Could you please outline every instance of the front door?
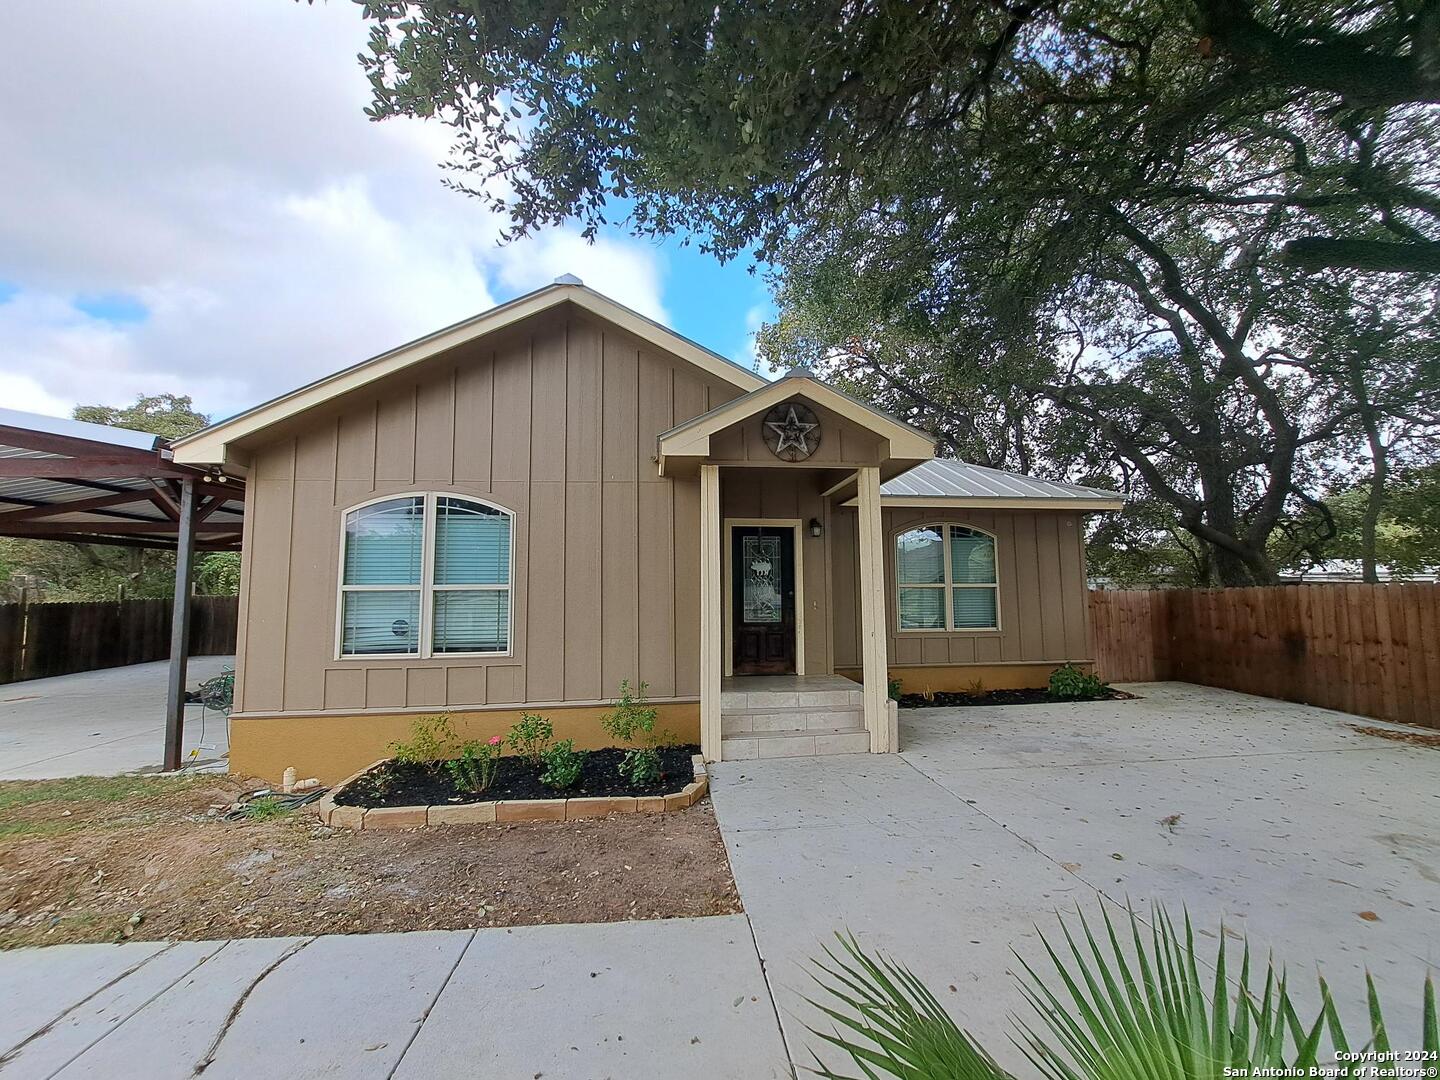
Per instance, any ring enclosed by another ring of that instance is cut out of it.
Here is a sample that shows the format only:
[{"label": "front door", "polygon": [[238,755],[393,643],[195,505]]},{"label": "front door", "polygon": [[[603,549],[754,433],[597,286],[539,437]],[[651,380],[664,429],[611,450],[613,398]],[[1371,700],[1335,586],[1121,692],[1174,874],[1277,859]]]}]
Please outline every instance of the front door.
[{"label": "front door", "polygon": [[731,569],[732,669],[735,674],[787,674],[796,672],[794,533],[793,529],[736,525],[731,532]]}]

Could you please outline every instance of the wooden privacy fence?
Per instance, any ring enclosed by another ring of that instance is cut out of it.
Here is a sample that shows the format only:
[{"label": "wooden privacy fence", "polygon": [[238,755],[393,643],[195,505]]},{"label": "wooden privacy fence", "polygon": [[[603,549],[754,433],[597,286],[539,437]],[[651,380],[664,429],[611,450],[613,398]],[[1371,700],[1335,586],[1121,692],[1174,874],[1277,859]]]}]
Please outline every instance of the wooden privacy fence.
[{"label": "wooden privacy fence", "polygon": [[[164,659],[169,656],[172,603],[168,598],[108,602],[0,604],[0,684]],[[195,596],[193,603],[189,646],[192,655],[230,655],[235,649],[238,607],[237,597]]]},{"label": "wooden privacy fence", "polygon": [[1324,584],[1205,590],[1091,591],[1089,611],[1098,673],[1109,681],[1181,680],[1220,687],[1395,721],[1440,728],[1440,583]]}]

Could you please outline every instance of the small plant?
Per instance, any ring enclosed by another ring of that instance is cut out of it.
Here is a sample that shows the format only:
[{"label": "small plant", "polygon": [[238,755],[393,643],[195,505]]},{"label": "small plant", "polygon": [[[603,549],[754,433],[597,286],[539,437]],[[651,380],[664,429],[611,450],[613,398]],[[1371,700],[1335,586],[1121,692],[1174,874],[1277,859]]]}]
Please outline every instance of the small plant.
[{"label": "small plant", "polygon": [[244,818],[253,821],[268,821],[282,818],[290,814],[293,808],[283,801],[273,796],[261,796],[246,803],[244,807]]},{"label": "small plant", "polygon": [[892,700],[899,701],[902,695],[902,680],[897,678],[890,678],[887,683],[887,691],[888,697]]},{"label": "small plant", "polygon": [[673,740],[674,736],[664,732],[657,735],[654,730],[658,712],[644,700],[649,685],[643,681],[633,690],[628,680],[622,680],[619,697],[612,712],[602,717],[602,725],[617,741],[642,744],[626,751],[618,770],[628,782],[637,787],[646,786],[661,776],[661,761],[657,747],[668,744],[667,739]]},{"label": "small plant", "polygon": [[977,678],[969,683],[965,692],[971,696],[978,697],[984,694],[986,690],[985,685],[982,679]]},{"label": "small plant", "polygon": [[1057,700],[1096,700],[1104,697],[1108,690],[1108,685],[1094,675],[1083,671],[1072,663],[1068,663],[1052,672],[1049,681],[1049,695]]},{"label": "small plant", "polygon": [[585,753],[574,749],[573,740],[567,739],[553,744],[543,751],[542,758],[544,767],[540,777],[541,784],[560,790],[571,788],[578,780],[583,768]]},{"label": "small plant", "polygon": [[389,747],[396,761],[403,764],[432,766],[454,756],[457,740],[448,713],[418,718],[412,725],[412,736],[409,742],[397,741],[391,743]]},{"label": "small plant", "polygon": [[641,681],[637,688],[632,688],[629,679],[621,681],[620,697],[615,703],[613,711],[603,716],[601,722],[607,732],[620,742],[636,742],[652,735],[658,713],[656,709],[645,702],[648,683]]},{"label": "small plant", "polygon": [[473,740],[464,744],[460,749],[459,757],[444,761],[445,768],[450,774],[457,788],[471,794],[479,794],[488,789],[493,782],[503,750],[503,740],[498,734],[483,742]]},{"label": "small plant", "polygon": [[536,714],[525,713],[511,729],[507,738],[509,748],[533,766],[539,767],[553,738],[553,726],[549,720]]},{"label": "small plant", "polygon": [[619,766],[620,773],[634,786],[643,787],[653,783],[661,777],[662,765],[658,750],[652,745],[627,751]]}]

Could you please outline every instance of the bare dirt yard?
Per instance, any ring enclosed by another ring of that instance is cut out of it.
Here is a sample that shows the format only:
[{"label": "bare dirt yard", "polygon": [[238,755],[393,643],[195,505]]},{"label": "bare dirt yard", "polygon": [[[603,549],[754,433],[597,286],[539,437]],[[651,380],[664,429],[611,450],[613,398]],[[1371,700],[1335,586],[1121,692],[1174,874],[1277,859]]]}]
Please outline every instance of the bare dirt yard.
[{"label": "bare dirt yard", "polygon": [[708,797],[686,811],[566,822],[452,826],[392,832],[356,832],[325,827],[302,811],[269,820],[226,821],[223,809],[256,783],[221,774],[181,778],[120,777],[0,782],[0,948],[71,942],[276,936],[613,921],[727,914],[742,909]]}]

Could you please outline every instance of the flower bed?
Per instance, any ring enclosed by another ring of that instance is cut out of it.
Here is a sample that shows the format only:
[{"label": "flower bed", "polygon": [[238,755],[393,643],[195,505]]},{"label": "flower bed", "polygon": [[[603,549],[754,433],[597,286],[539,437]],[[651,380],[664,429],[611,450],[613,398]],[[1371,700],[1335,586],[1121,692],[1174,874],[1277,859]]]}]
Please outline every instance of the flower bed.
[{"label": "flower bed", "polygon": [[363,806],[368,808],[418,805],[452,805],[484,801],[525,800],[588,797],[649,797],[678,792],[695,780],[693,757],[699,753],[698,745],[659,748],[662,775],[653,782],[637,786],[628,782],[619,770],[626,751],[616,748],[597,750],[584,754],[579,779],[561,791],[541,783],[541,770],[523,758],[506,756],[498,760],[494,778],[483,792],[462,790],[449,771],[419,764],[389,760],[363,773],[334,794],[335,805]]},{"label": "flower bed", "polygon": [[1047,688],[1000,689],[985,691],[978,679],[970,692],[941,691],[918,694],[901,694],[901,680],[892,680],[889,691],[900,708],[959,707],[1039,704],[1058,704],[1088,701],[1130,699],[1135,695],[1113,689],[1092,672],[1084,670],[1073,663],[1067,663],[1051,672]]},{"label": "flower bed", "polygon": [[679,783],[680,776],[687,775],[691,778],[678,790],[655,794],[523,799],[495,799],[489,790],[481,796],[481,801],[456,799],[442,803],[393,804],[369,806],[353,801],[352,790],[364,791],[369,778],[396,763],[389,760],[378,762],[336,786],[332,792],[310,806],[324,824],[355,829],[394,829],[449,824],[483,824],[492,822],[559,821],[599,817],[617,813],[659,813],[686,809],[708,793],[708,775],[702,758],[696,753],[690,760],[688,769],[669,782],[651,786],[667,787]]},{"label": "flower bed", "polygon": [[1080,700],[1113,700],[1132,699],[1134,695],[1107,687],[1104,691],[1086,699],[1065,698],[1057,697],[1045,689],[1006,689],[974,693],[937,691],[927,695],[913,693],[900,695],[897,702],[900,708],[957,707],[1073,703]]},{"label": "flower bed", "polygon": [[698,745],[676,745],[673,735],[655,730],[656,711],[645,702],[646,683],[634,687],[622,680],[619,700],[601,722],[608,734],[628,746],[576,751],[572,740],[555,741],[551,721],[526,712],[505,736],[466,740],[457,735],[447,714],[416,719],[410,740],[390,744],[395,758],[378,762],[340,784],[316,804],[316,811],[325,823],[367,828],[593,817],[611,813],[658,812],[689,807],[709,789]]}]

